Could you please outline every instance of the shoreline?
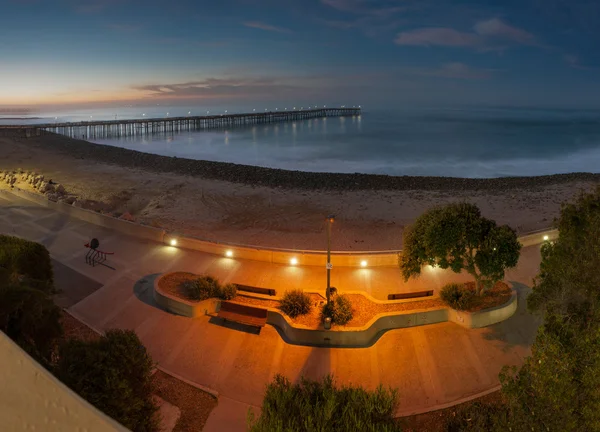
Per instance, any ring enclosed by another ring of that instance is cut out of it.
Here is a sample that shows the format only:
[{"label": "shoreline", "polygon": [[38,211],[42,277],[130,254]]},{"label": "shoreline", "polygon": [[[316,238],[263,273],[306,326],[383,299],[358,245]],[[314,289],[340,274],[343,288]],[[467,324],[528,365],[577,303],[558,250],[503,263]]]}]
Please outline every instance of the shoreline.
[{"label": "shoreline", "polygon": [[[0,131],[0,171],[22,170],[43,175],[47,181],[62,185],[73,205],[208,241],[283,249],[322,250],[326,248],[326,215],[336,214],[336,222],[332,228],[332,249],[342,251],[377,251],[402,249],[403,230],[426,210],[434,206],[460,201],[470,202],[478,206],[484,216],[512,227],[520,234],[547,228],[559,214],[562,202],[571,201],[578,193],[600,186],[600,174],[566,174],[553,176],[489,179],[469,179],[434,177],[398,177],[351,174],[306,173],[213,162],[207,162],[153,155],[49,134],[27,138],[14,132],[7,136]],[[15,186],[40,193],[20,177]]]},{"label": "shoreline", "polygon": [[44,149],[51,149],[72,157],[131,168],[148,170],[153,172],[185,175],[211,180],[225,181],[252,186],[303,190],[372,191],[450,191],[454,190],[469,191],[489,191],[551,186],[574,182],[600,182],[600,173],[574,173],[531,176],[488,178],[469,178],[433,176],[397,176],[355,173],[331,173],[296,171],[239,164],[163,156],[71,138],[49,132],[39,137],[25,138],[25,141],[35,143],[36,139],[52,137],[44,141]]}]

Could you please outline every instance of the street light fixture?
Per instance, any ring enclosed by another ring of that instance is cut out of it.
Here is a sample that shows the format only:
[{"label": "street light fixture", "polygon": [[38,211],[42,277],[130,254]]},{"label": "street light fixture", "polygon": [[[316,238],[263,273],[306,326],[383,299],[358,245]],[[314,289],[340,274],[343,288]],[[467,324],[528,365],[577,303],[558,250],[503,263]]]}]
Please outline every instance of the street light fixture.
[{"label": "street light fixture", "polygon": [[331,261],[331,227],[335,219],[335,215],[329,215],[327,218],[327,262],[326,266],[327,274],[327,281],[326,294],[327,304],[331,303],[330,302],[330,272],[332,268]]}]

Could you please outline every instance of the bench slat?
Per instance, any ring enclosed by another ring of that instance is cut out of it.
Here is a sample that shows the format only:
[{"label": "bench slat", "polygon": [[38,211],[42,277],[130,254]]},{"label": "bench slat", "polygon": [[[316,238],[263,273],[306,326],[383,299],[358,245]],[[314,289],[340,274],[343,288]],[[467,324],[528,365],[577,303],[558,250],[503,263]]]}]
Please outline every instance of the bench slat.
[{"label": "bench slat", "polygon": [[268,311],[265,309],[234,303],[223,301],[222,300],[220,309],[217,316],[226,320],[233,321],[253,326],[262,327],[266,325]]},{"label": "bench slat", "polygon": [[433,290],[429,290],[425,291],[405,293],[389,294],[388,296],[388,300],[410,299],[413,298],[424,297],[433,296]]},{"label": "bench slat", "polygon": [[236,284],[238,290],[240,291],[251,292],[265,295],[274,296],[277,294],[276,293],[275,289],[267,288],[256,287],[245,285],[240,284]]}]

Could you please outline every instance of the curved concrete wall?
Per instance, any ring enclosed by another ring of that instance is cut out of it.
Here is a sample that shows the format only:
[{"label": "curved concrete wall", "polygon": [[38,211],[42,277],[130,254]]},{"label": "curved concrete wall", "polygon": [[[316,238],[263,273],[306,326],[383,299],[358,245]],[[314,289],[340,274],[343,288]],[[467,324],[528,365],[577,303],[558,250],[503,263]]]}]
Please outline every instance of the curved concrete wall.
[{"label": "curved concrete wall", "polygon": [[408,312],[396,313],[395,312],[377,315],[366,326],[354,328],[330,330],[316,330],[297,326],[292,324],[289,319],[276,310],[268,308],[267,322],[281,330],[287,342],[292,344],[322,347],[344,347],[348,348],[367,347],[372,345],[376,342],[380,335],[389,330],[444,322],[448,320],[447,309],[417,310]]},{"label": "curved concrete wall", "polygon": [[175,314],[193,318],[194,317],[200,316],[217,312],[220,307],[220,300],[213,298],[198,302],[192,302],[176,297],[165,292],[158,287],[158,282],[164,275],[156,278],[154,282],[154,299],[159,306],[166,310]]},{"label": "curved concrete wall", "polygon": [[[181,236],[174,233],[169,233],[164,230],[115,218],[92,211],[48,200],[45,196],[14,188],[10,193],[54,210],[91,223],[119,232],[136,237],[167,244],[172,239],[177,239],[177,247],[187,248],[222,256],[229,250],[233,251],[235,258],[282,264],[289,264],[291,259],[296,258],[299,266],[326,266],[326,251],[280,249],[227,243],[221,243]],[[397,267],[401,250],[390,251],[331,251],[331,262],[333,266],[348,267],[360,267],[361,261],[366,260],[369,267]],[[520,237],[519,241],[525,246],[529,246],[543,243],[545,235],[551,241],[558,237],[558,230],[546,230],[533,233]]]},{"label": "curved concrete wall", "polygon": [[[382,334],[389,330],[451,321],[468,328],[475,328],[484,327],[510,318],[515,312],[517,308],[517,293],[513,290],[511,298],[504,305],[477,312],[461,312],[446,307],[395,312],[389,312],[376,315],[363,327],[339,328],[333,330],[315,329],[293,324],[291,320],[277,309],[267,307],[267,323],[277,327],[281,332],[288,343],[299,345],[327,347],[367,347],[373,345]],[[154,281],[154,298],[161,307],[173,313],[189,317],[195,317],[218,312],[220,305],[220,299],[210,299],[200,302],[190,302],[171,295],[159,289],[158,283],[164,275],[160,275]],[[389,304],[404,303],[423,300],[408,299],[404,300],[386,301],[377,300],[362,292],[352,291],[347,294],[361,294],[373,302],[381,304]],[[248,296],[257,298],[254,294]]]},{"label": "curved concrete wall", "polygon": [[49,432],[74,431],[86,431],[93,432],[116,431],[127,432],[127,429],[101,412],[79,396],[58,380],[34,360],[4,334],[0,332],[0,389],[0,408],[1,430],[6,431],[36,430]]},{"label": "curved concrete wall", "polygon": [[475,312],[465,312],[449,309],[449,313],[448,315],[449,321],[454,322],[464,327],[471,328],[479,328],[488,326],[505,320],[511,317],[516,311],[518,306],[517,293],[513,289],[511,297],[505,304],[492,308]]}]

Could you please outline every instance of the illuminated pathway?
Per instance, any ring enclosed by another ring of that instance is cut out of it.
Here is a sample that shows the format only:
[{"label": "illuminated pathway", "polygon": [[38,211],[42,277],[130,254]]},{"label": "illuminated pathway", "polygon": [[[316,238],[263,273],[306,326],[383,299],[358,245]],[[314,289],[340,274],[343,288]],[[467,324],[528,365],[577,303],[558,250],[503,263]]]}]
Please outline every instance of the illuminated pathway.
[{"label": "illuminated pathway", "polygon": [[[277,372],[292,378],[302,375],[314,378],[333,372],[339,382],[359,384],[372,389],[380,383],[398,388],[400,392],[400,414],[424,411],[456,402],[499,386],[497,374],[504,364],[518,364],[528,352],[538,321],[526,313],[524,297],[539,266],[539,246],[524,247],[518,268],[508,272],[506,279],[514,284],[519,293],[519,310],[513,317],[502,323],[482,329],[468,330],[451,323],[447,323],[389,331],[372,347],[360,349],[311,348],[286,344],[273,327],[267,326],[257,335],[222,326],[208,317],[192,319],[172,315],[157,308],[152,301],[152,274],[178,270],[212,274],[222,281],[274,288],[281,292],[282,288],[324,289],[325,269],[318,267],[294,267],[251,261],[242,261],[150,243],[111,232],[4,193],[0,193],[0,232],[19,236],[45,244],[55,260],[97,282],[72,293],[68,289],[63,300],[71,313],[93,327],[102,330],[116,327],[134,329],[160,366],[180,376],[220,392],[219,405],[213,412],[205,430],[243,430],[247,407],[260,405],[265,386]],[[465,278],[437,270],[419,281],[403,282],[398,269],[386,268],[368,269],[334,268],[331,282],[342,291],[362,289],[378,298],[385,298],[388,293],[441,287],[445,282]],[[114,270],[102,267],[89,267],[84,262],[85,250],[82,246],[92,237],[100,238],[102,250],[115,251]],[[235,424],[236,429],[227,429],[228,424]]]}]

